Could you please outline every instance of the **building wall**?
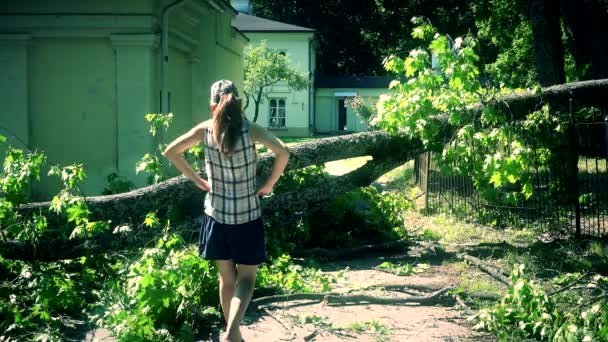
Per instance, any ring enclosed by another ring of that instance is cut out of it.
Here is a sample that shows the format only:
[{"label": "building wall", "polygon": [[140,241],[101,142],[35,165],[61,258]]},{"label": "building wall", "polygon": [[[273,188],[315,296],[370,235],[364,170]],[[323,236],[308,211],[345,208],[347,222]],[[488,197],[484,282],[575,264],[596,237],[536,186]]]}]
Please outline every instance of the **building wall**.
[{"label": "building wall", "polygon": [[[114,55],[108,39],[74,38],[41,38],[32,40],[28,52],[28,77],[30,129],[29,134],[29,146],[43,150],[51,162],[63,165],[74,163],[81,163],[87,166],[86,173],[90,180],[103,179],[117,167],[116,138],[117,132],[115,74]],[[34,194],[38,196],[58,191],[59,182],[44,182],[34,187]],[[88,194],[94,191],[89,180],[83,190]]]},{"label": "building wall", "polygon": [[[337,96],[336,93],[347,92],[355,93],[365,99],[366,103],[374,107],[381,94],[387,93],[389,89],[379,88],[317,88],[315,98],[315,128],[318,133],[328,133],[338,131],[338,109],[339,101],[348,98],[344,96]],[[359,132],[368,130],[367,124],[360,118],[356,114],[352,107],[346,106],[346,123],[347,131]]]},{"label": "building wall", "polygon": [[[306,136],[310,134],[309,124],[310,125],[309,115],[311,102],[310,99],[310,88],[298,91],[292,91],[284,84],[277,84],[269,89],[265,94],[263,101],[260,105],[257,123],[265,127],[269,125],[269,98],[284,98],[286,101],[286,129],[274,129],[271,131],[280,136]],[[294,68],[299,71],[310,77],[311,71],[309,63],[315,62],[310,60],[309,46],[309,42],[313,37],[313,33],[246,33],[252,46],[258,45],[265,39],[269,47],[281,51],[285,52]],[[252,101],[246,111],[247,117],[252,120],[254,117],[254,103]]]},{"label": "building wall", "polygon": [[[106,176],[115,171],[140,186],[146,185],[144,174],[135,175],[135,164],[145,153],[154,151],[157,142],[151,138],[144,117],[148,113],[158,113],[160,106],[160,53],[157,15],[164,0],[106,1],[48,1],[3,2],[0,7],[0,99],[5,109],[0,115],[0,132],[15,145],[44,151],[51,162],[63,165],[82,162],[88,177],[81,188],[87,196],[99,194],[107,184]],[[229,26],[233,14],[230,10],[218,11],[201,0],[189,2],[187,7],[174,12],[170,18],[168,88],[172,95],[171,108],[175,117],[173,126],[164,139],[168,142],[209,116],[209,87],[216,78],[231,78],[242,85],[242,51],[248,40]],[[49,199],[59,188],[59,181],[43,176],[43,182],[34,184],[32,194],[35,200]],[[44,13],[65,13],[65,15],[44,15]]]},{"label": "building wall", "polygon": [[157,10],[159,1],[141,0],[131,0],[127,1],[121,0],[106,0],[102,1],[88,0],[53,0],[52,3],[47,0],[24,0],[20,1],[4,1],[0,2],[0,13],[34,13],[38,14],[59,13],[111,13],[130,14],[134,13],[147,14],[152,14]]}]

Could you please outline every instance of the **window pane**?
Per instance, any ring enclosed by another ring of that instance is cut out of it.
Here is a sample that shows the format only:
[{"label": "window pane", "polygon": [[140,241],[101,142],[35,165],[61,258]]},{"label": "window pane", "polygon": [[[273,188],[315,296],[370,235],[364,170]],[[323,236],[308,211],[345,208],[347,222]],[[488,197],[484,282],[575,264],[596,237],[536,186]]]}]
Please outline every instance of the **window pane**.
[{"label": "window pane", "polygon": [[281,118],[277,120],[279,120],[279,127],[285,127],[285,118]]},{"label": "window pane", "polygon": [[276,117],[276,108],[271,108],[270,111],[270,117],[273,118],[271,117]]},{"label": "window pane", "polygon": [[284,118],[285,116],[285,110],[284,108],[280,108],[278,113],[279,115],[277,116]]},{"label": "window pane", "polygon": [[276,107],[276,101],[275,99],[271,99],[270,102],[270,107]]},{"label": "window pane", "polygon": [[283,107],[284,109],[285,105],[285,101],[284,99],[280,99],[279,102],[279,107]]},{"label": "window pane", "polygon": [[275,118],[271,118],[270,121],[269,126],[272,127],[276,127],[276,124],[277,122]]}]

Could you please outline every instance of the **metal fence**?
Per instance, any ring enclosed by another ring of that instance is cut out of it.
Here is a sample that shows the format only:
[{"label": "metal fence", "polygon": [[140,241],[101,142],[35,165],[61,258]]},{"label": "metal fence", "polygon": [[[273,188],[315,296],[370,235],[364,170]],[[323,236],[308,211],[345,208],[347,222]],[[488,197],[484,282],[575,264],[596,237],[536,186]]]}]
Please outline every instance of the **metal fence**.
[{"label": "metal fence", "polygon": [[[563,231],[579,236],[608,237],[608,117],[605,111],[597,111],[577,121],[571,113],[568,131],[560,133],[548,127],[543,133],[537,136],[533,135],[526,137],[526,144],[532,148],[534,158],[527,171],[533,185],[533,196],[527,200],[520,196],[515,202],[509,195],[514,189],[504,188],[493,193],[491,197],[481,195],[475,188],[471,177],[439,170],[438,155],[427,153],[420,155],[415,162],[415,172],[418,185],[424,192],[426,208],[433,212],[447,212],[461,219],[498,226],[538,227],[556,231]],[[539,146],[546,147],[547,136],[554,142],[550,147],[552,157],[549,162],[540,162]],[[518,123],[512,123],[514,130],[519,129]]]}]

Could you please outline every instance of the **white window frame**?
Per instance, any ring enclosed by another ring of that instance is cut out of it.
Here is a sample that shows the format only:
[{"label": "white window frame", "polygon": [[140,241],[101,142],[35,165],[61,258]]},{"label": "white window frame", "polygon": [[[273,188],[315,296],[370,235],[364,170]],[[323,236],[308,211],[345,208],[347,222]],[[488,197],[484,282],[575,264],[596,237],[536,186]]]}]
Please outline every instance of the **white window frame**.
[{"label": "white window frame", "polygon": [[[287,98],[278,97],[269,99],[268,126],[271,129],[282,129],[286,128],[286,108]],[[283,102],[283,106],[281,107],[280,103],[281,99]],[[281,109],[282,111],[282,117],[281,114]]]}]

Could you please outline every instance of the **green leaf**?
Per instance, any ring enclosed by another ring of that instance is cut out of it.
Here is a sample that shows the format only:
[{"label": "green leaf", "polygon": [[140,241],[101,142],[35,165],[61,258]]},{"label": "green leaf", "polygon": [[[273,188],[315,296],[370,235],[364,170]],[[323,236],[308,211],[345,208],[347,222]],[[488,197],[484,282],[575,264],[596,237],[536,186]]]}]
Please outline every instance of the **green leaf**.
[{"label": "green leaf", "polygon": [[156,214],[156,212],[150,212],[148,213],[147,213],[145,218],[144,221],[144,225],[151,228],[157,227],[160,225],[160,221]]},{"label": "green leaf", "polygon": [[494,172],[490,178],[490,180],[489,182],[495,186],[497,188],[501,186],[502,184],[502,180],[501,173],[499,172]]}]

